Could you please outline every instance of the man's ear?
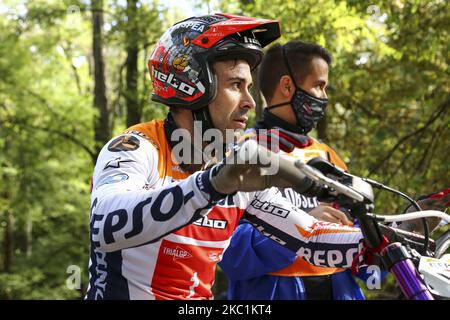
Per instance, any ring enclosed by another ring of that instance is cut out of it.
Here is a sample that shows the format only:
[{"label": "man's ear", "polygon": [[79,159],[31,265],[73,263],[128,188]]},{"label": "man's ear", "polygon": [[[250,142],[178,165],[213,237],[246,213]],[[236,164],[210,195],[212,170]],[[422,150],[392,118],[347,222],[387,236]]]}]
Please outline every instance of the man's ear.
[{"label": "man's ear", "polygon": [[279,85],[280,93],[285,97],[288,99],[292,96],[294,90],[294,86],[292,80],[289,75],[284,75],[280,78]]}]

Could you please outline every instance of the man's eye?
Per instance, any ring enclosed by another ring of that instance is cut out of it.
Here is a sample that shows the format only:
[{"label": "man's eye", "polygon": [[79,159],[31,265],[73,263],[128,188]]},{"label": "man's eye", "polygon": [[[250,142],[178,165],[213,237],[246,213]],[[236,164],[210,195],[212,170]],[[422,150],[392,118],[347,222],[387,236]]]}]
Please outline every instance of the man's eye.
[{"label": "man's eye", "polygon": [[241,82],[234,82],[232,85],[233,87],[237,89],[238,88],[240,87]]}]

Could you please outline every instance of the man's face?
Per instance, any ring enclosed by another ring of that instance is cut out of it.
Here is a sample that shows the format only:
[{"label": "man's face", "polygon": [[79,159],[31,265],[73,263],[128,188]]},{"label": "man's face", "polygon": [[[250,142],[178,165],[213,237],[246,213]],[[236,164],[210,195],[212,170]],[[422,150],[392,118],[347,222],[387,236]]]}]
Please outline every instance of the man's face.
[{"label": "man's face", "polygon": [[213,64],[214,71],[217,77],[217,96],[208,106],[211,117],[215,127],[225,134],[225,129],[245,129],[248,118],[247,114],[251,109],[255,108],[255,102],[250,94],[249,90],[252,85],[251,71],[248,63],[244,60],[232,60],[217,62]]},{"label": "man's face", "polygon": [[306,92],[315,97],[324,99],[327,98],[326,90],[328,82],[328,74],[329,70],[328,65],[325,60],[319,57],[314,57],[310,63],[310,71],[305,79],[301,79],[300,86]]}]

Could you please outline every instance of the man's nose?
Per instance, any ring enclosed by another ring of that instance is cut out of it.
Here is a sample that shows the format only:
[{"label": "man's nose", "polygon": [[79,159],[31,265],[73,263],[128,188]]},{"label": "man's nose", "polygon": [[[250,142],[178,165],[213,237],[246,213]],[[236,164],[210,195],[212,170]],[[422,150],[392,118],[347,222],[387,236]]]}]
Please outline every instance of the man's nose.
[{"label": "man's nose", "polygon": [[251,94],[249,90],[246,90],[245,94],[244,94],[241,106],[241,108],[248,109],[255,109],[256,107],[256,103]]}]

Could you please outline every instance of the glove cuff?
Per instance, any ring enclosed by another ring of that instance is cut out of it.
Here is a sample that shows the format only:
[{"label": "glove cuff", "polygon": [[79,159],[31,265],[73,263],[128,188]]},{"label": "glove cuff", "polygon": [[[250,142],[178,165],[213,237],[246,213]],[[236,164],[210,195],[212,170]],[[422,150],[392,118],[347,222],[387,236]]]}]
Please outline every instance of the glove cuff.
[{"label": "glove cuff", "polygon": [[195,179],[198,189],[205,193],[209,195],[210,201],[211,202],[217,202],[222,199],[229,195],[223,194],[219,192],[214,188],[212,183],[211,180],[213,176],[213,170],[217,170],[217,165],[197,175],[196,179]]}]

